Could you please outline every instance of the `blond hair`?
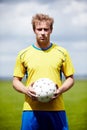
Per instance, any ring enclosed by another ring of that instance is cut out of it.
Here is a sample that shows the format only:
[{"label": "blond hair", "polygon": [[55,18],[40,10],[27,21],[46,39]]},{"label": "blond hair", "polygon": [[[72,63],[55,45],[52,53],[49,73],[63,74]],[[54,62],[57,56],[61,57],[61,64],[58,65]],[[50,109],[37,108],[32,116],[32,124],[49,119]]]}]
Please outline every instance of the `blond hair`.
[{"label": "blond hair", "polygon": [[35,31],[35,27],[36,23],[44,21],[48,23],[50,26],[51,31],[53,28],[54,19],[50,17],[48,16],[50,15],[40,14],[36,14],[36,15],[32,17],[32,26],[34,31]]}]

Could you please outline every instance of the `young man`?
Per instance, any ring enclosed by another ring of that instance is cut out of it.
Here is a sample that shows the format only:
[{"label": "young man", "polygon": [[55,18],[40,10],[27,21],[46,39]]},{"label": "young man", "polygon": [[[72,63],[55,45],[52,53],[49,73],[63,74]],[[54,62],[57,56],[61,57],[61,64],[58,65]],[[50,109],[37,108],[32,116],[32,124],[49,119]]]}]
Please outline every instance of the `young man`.
[{"label": "young man", "polygon": [[[42,14],[37,14],[32,18],[32,22],[33,30],[36,35],[36,42],[32,45],[25,49],[19,52],[18,56],[17,57],[16,63],[14,71],[13,86],[16,90],[24,94],[25,94],[25,100],[23,109],[22,122],[21,130],[68,130],[68,126],[66,116],[63,99],[62,94],[63,93],[68,90],[73,86],[74,82],[73,73],[74,75],[74,69],[69,55],[67,51],[63,48],[55,44],[50,42],[50,34],[52,33],[53,27],[53,22],[54,22],[53,18],[49,17],[48,15]],[[58,88],[51,101],[47,103],[43,103],[39,102],[34,91],[32,87],[33,83],[40,78],[48,78],[52,80],[56,85],[57,83]],[[26,86],[22,83],[22,79],[27,72],[27,77]],[[65,80],[62,85],[61,77],[61,73],[63,73],[66,79]]]}]

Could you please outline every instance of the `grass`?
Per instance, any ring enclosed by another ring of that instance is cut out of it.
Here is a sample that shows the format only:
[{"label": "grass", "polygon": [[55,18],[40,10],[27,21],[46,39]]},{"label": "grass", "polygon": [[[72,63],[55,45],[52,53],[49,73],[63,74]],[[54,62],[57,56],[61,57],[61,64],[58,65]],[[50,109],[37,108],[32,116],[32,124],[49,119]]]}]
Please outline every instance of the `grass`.
[{"label": "grass", "polygon": [[[20,128],[21,121],[22,107],[24,99],[24,95],[17,92],[13,89],[11,81],[0,81],[0,130],[19,130]],[[76,82],[73,88],[64,94],[64,98],[66,111],[67,113],[68,119],[70,130],[86,130],[87,128],[86,124],[87,122],[87,80],[76,80]]]},{"label": "grass", "polygon": [[0,90],[0,130],[19,130],[20,128],[21,120],[21,116],[22,108],[23,100],[24,96],[21,94],[20,94],[13,89],[11,81],[0,81],[0,87],[1,85]]},{"label": "grass", "polygon": [[75,85],[74,86],[71,90],[64,94],[65,105],[68,118],[69,126],[70,126],[70,130],[87,130],[87,123],[86,125],[87,121],[87,80],[83,81],[85,80],[81,81],[83,80],[79,81],[76,81]]}]

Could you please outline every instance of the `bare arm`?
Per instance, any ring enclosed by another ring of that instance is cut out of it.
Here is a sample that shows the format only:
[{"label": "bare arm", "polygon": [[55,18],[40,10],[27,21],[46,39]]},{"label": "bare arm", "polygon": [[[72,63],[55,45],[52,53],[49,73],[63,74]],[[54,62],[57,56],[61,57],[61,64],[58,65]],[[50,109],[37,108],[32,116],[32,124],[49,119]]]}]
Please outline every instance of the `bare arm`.
[{"label": "bare arm", "polygon": [[29,87],[25,87],[25,86],[22,82],[21,80],[23,79],[19,77],[13,77],[13,88],[17,91],[21,93],[25,94],[34,99],[35,98],[36,98],[35,92],[33,91],[32,86],[31,84]]},{"label": "bare arm", "polygon": [[59,89],[59,93],[63,93],[71,88],[74,84],[74,78],[72,74],[71,76],[67,77],[63,84],[62,85]]},{"label": "bare arm", "polygon": [[13,77],[13,88],[19,92],[25,94],[26,94],[26,88],[24,84],[22,82],[22,78],[18,77]]},{"label": "bare arm", "polygon": [[73,75],[70,76],[66,78],[66,79],[60,88],[57,89],[57,92],[56,92],[54,97],[52,98],[55,98],[59,95],[69,90],[74,84],[74,79]]}]

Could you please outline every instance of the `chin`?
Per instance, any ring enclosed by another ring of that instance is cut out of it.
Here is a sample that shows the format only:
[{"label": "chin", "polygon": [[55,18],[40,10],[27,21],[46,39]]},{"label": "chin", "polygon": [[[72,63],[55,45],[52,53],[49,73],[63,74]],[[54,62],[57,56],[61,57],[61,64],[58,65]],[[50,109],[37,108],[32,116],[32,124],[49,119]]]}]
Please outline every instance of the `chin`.
[{"label": "chin", "polygon": [[38,43],[40,44],[44,44],[48,41],[43,40],[39,40]]}]

